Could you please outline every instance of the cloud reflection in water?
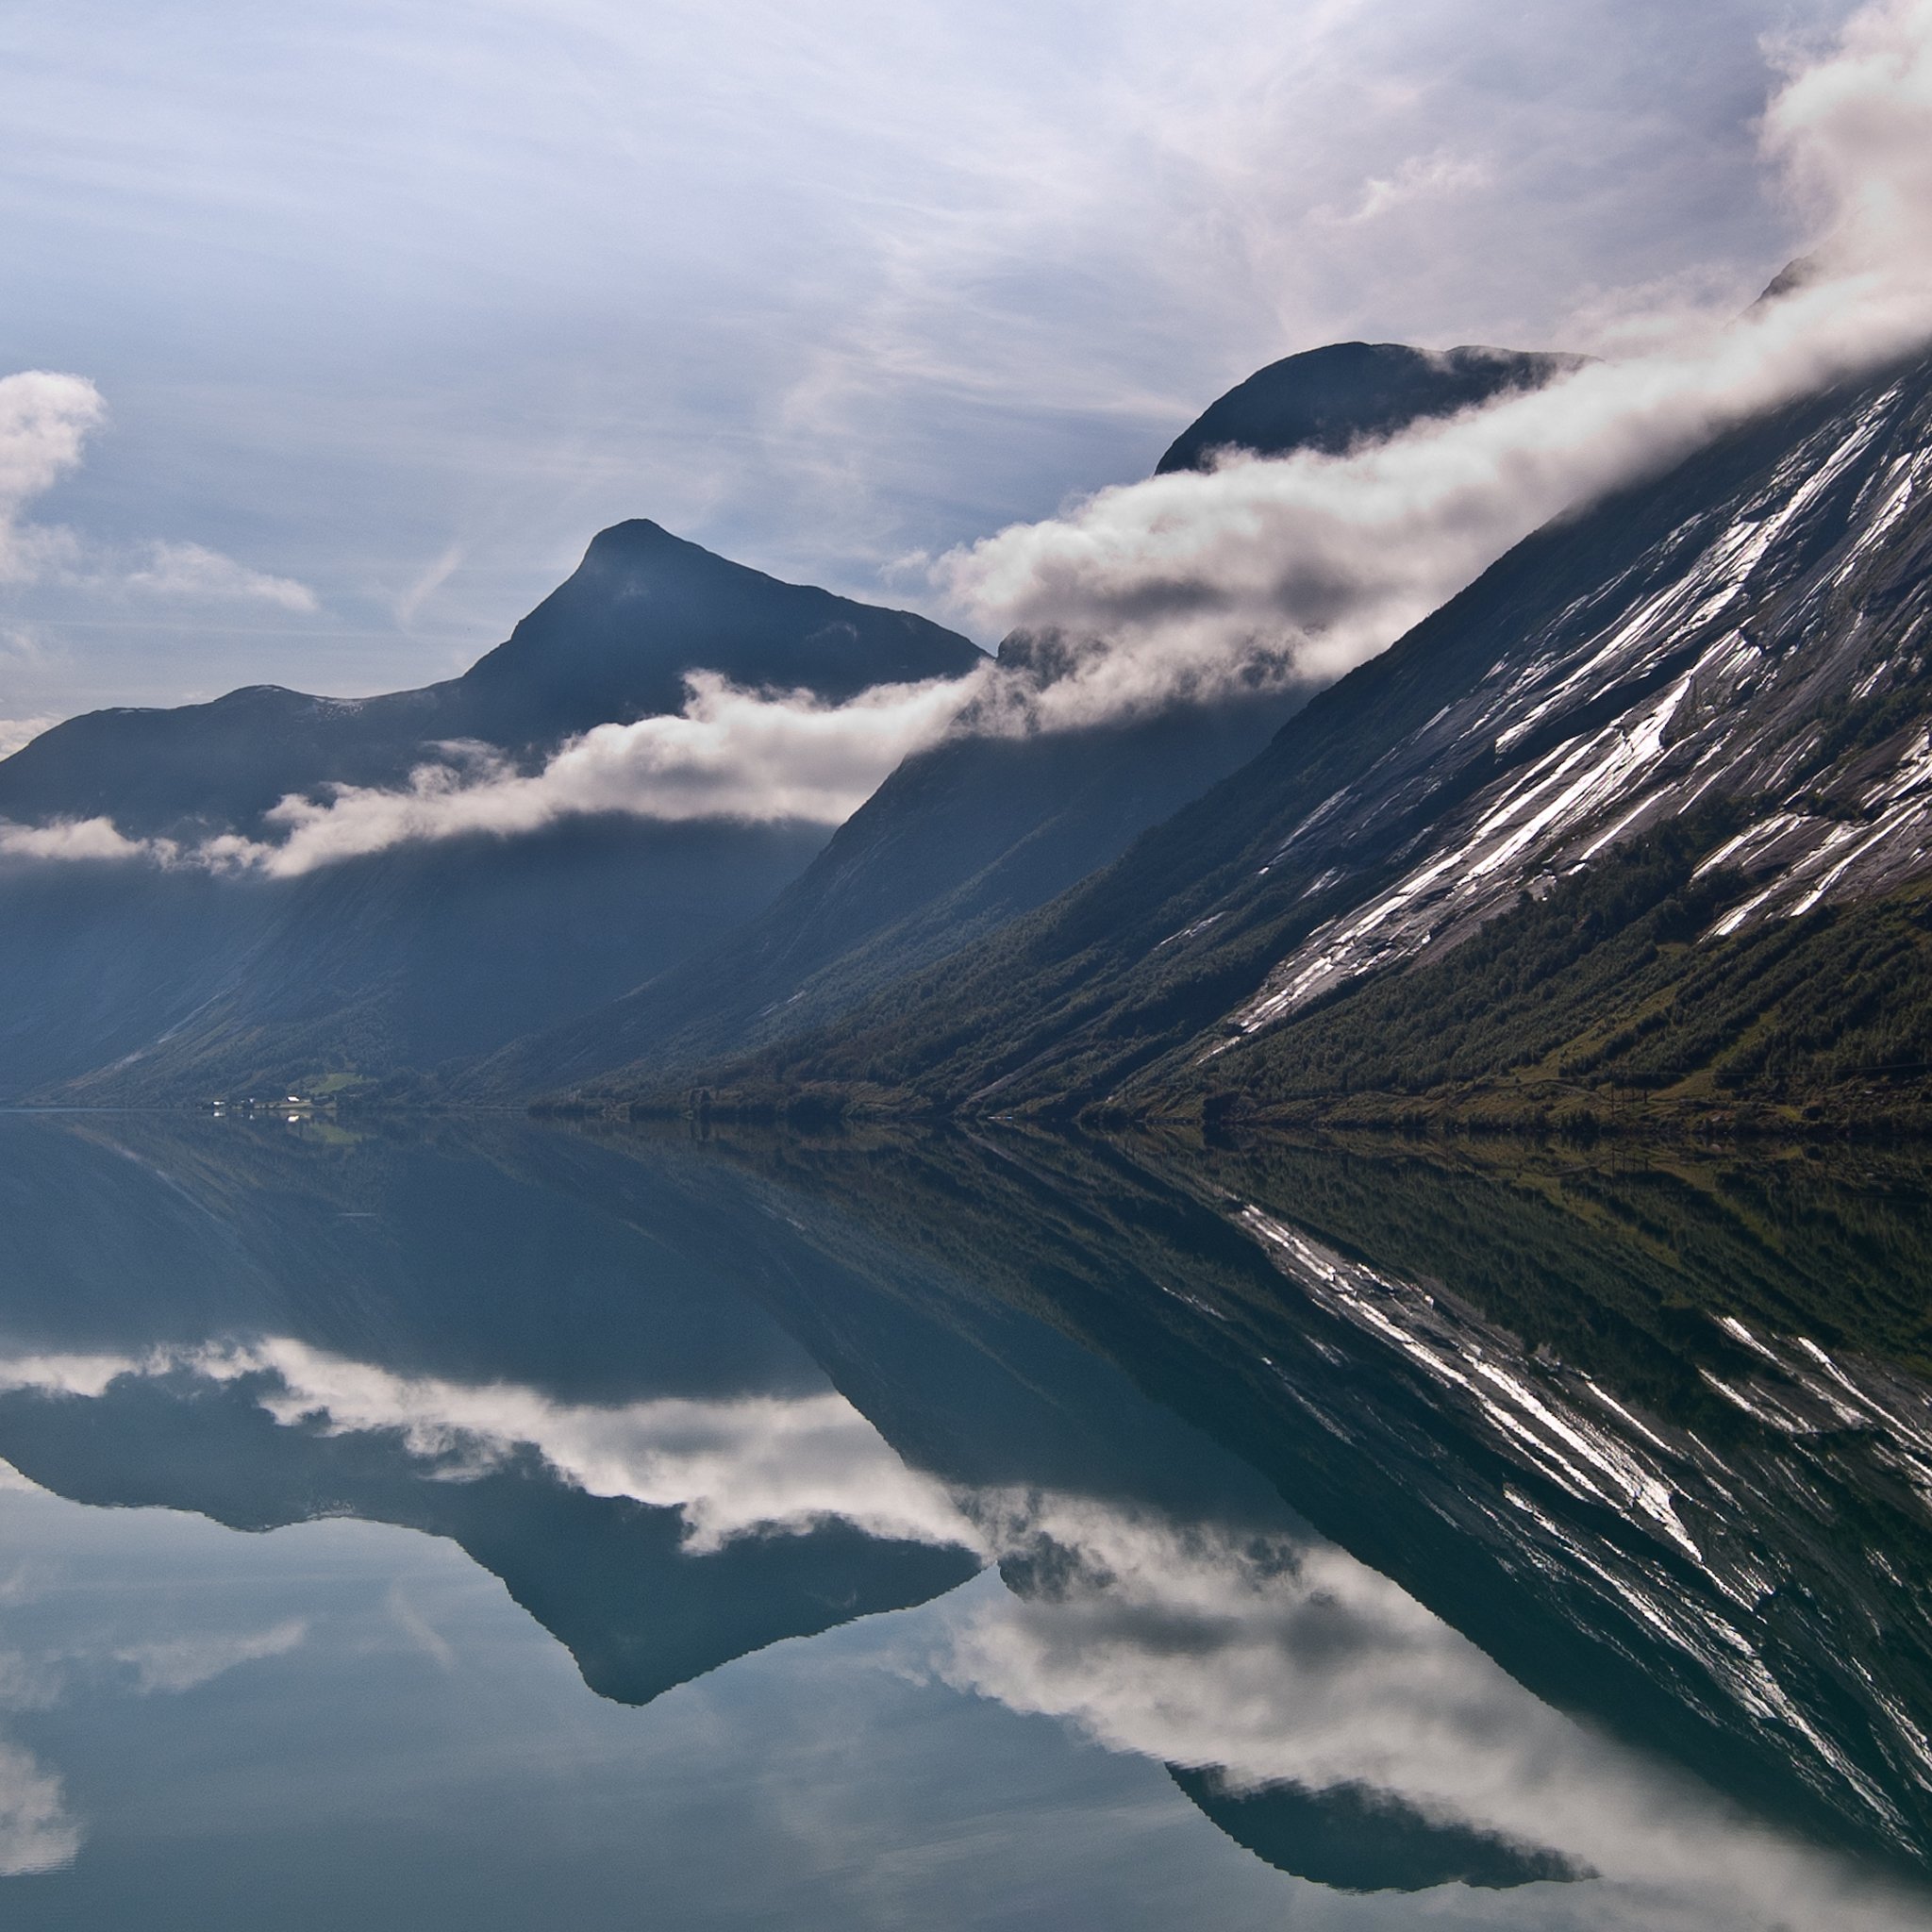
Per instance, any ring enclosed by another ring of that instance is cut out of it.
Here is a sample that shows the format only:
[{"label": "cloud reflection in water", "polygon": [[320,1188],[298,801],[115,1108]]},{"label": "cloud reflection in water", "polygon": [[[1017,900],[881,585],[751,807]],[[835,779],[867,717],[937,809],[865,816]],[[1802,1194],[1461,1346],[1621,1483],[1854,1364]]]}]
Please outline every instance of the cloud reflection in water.
[{"label": "cloud reflection in water", "polygon": [[[461,1483],[524,1459],[564,1487],[680,1513],[686,1558],[701,1562],[741,1538],[796,1535],[837,1522],[882,1538],[967,1549],[998,1565],[1008,1588],[994,1598],[970,1591],[925,1666],[936,1679],[1019,1712],[1053,1716],[1106,1747],[1211,1777],[1232,1798],[1277,1790],[1392,1801],[1427,1829],[1479,1837],[1514,1857],[1517,1877],[1595,1873],[1605,1883],[1565,1890],[1590,1924],[1748,1926],[1788,1923],[1890,1929],[1925,1921],[1913,1900],[1742,1816],[1687,1777],[1594,1734],[1535,1698],[1469,1641],[1381,1574],[1301,1530],[1180,1522],[1131,1503],[1046,1490],[955,1485],[908,1466],[856,1407],[836,1392],[711,1401],[663,1399],[604,1407],[561,1402],[524,1386],[407,1376],[281,1338],[129,1356],[40,1356],[0,1363],[0,1390],[63,1400],[107,1399],[128,1380],[232,1391],[285,1426],[329,1437],[390,1437],[428,1480]],[[20,1777],[23,1857],[50,1856],[63,1840],[58,1785],[33,1782]],[[249,1655],[269,1655],[288,1633],[268,1632]]]}]

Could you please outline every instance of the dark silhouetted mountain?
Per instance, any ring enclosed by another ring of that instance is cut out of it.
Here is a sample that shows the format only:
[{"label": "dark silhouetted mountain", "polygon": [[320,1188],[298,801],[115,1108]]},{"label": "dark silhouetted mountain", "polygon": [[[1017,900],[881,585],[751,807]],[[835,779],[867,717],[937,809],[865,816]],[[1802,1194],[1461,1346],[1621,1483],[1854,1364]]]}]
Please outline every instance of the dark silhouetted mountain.
[{"label": "dark silhouetted mountain", "polygon": [[441,741],[479,740],[529,761],[592,725],[679,710],[688,671],[715,670],[741,685],[805,689],[834,702],[875,683],[959,675],[982,656],[968,641],[913,614],[866,606],[817,589],[787,584],[676,538],[644,519],[602,531],[573,575],[462,676],[418,690],[351,700],[314,697],[271,686],[244,688],[208,704],[167,709],[114,709],[86,714],[51,728],[0,764],[0,818],[29,824],[108,815],[127,834],[184,836],[228,829],[259,834],[262,814],[286,795],[335,783],[395,785]]},{"label": "dark silhouetted mountain", "polygon": [[866,606],[816,588],[787,584],[672,536],[648,520],[633,520],[599,534],[572,577],[517,625],[509,638],[458,680],[466,735],[503,744],[554,741],[596,723],[678,710],[685,674],[695,667],[720,671],[741,685],[807,690],[827,702],[848,699],[872,685],[958,675],[979,662],[981,653],[961,637],[912,613]]},{"label": "dark silhouetted mountain", "polygon": [[[1018,1108],[1257,1110],[1301,1099],[1358,1108],[1364,1085],[1403,1096],[1500,1076],[1549,1092],[1575,1080],[1645,1086],[1695,1108],[1752,1093],[1777,1104],[1822,1081],[1846,1117],[1870,1108],[1856,1092],[1874,1074],[1922,1081],[1932,1057],[1932,952],[1915,883],[1932,870],[1932,688],[1925,655],[1932,603],[1932,499],[1923,486],[1932,428],[1932,366],[1916,361],[1799,403],[1727,434],[1689,460],[1531,537],[1395,646],[1313,700],[1250,765],[1142,839],[1106,873],[820,1035],[717,1073],[727,1100],[766,1107],[796,1093],[978,1112]],[[1843,999],[1824,979],[1835,948],[1857,972]]]},{"label": "dark silhouetted mountain", "polygon": [[1278,457],[1303,448],[1340,455],[1357,442],[1386,438],[1418,421],[1447,417],[1512,391],[1533,389],[1583,364],[1581,357],[1469,346],[1436,352],[1386,343],[1344,342],[1297,354],[1267,366],[1218,399],[1173,442],[1158,463],[1157,474],[1207,469],[1220,450]]},{"label": "dark silhouetted mountain", "polygon": [[1453,1882],[1487,1889],[1505,1889],[1538,1882],[1571,1880],[1585,1875],[1572,1861],[1546,1851],[1518,1845],[1493,1834],[1431,1821],[1393,1796],[1358,1784],[1311,1790],[1286,1783],[1247,1790],[1233,1786],[1221,1772],[1170,1765],[1170,1775],[1190,1799],[1229,1836],[1281,1871],[1341,1891],[1420,1890]]},{"label": "dark silhouetted mountain", "polygon": [[587,1086],[629,1062],[655,1078],[707,1058],[787,1037],[835,1017],[902,974],[942,958],[1110,861],[1138,835],[1253,753],[1301,700],[1295,693],[1179,710],[1126,725],[1025,739],[954,737],[908,758],[785,891],[744,928],[604,1008],[515,1044],[456,1081],[458,1092],[525,1095],[557,1086]]},{"label": "dark silhouetted mountain", "polygon": [[[329,1074],[377,1079],[480,1053],[616,996],[748,918],[797,874],[827,836],[816,824],[659,823],[614,817],[568,823],[523,840],[474,839],[398,847],[290,879],[210,878],[190,864],[163,871],[144,862],[0,863],[0,1097],[48,1094],[140,1101],[308,1085]],[[575,732],[681,708],[684,674],[697,669],[838,700],[877,682],[956,675],[982,660],[976,646],[917,617],[782,583],[635,521],[601,534],[574,575],[465,676],[420,691],[346,702],[259,688],[180,710],[99,712],[60,724],[0,764],[0,816],[29,824],[106,815],[128,834],[192,840],[225,829],[260,834],[263,812],[291,791],[324,797],[328,784],[394,785],[450,739],[490,741],[527,769]]]},{"label": "dark silhouetted mountain", "polygon": [[[1132,840],[1252,757],[1306,699],[1292,690],[1024,740],[959,735],[910,757],[839,832],[809,870],[748,928],[600,1011],[515,1046],[471,1076],[470,1091],[525,1093],[544,1088],[598,1088],[614,1068],[620,1087],[797,1034],[838,1016],[902,975],[943,958],[1113,860]],[[1178,453],[1236,445],[1274,457],[1303,447],[1334,449],[1550,379],[1578,358],[1480,349],[1431,353],[1391,345],[1337,344],[1271,365],[1210,408],[1162,459],[1162,470],[1184,466]],[[1003,664],[1034,669],[1038,641],[1018,634],[1001,647]]]}]

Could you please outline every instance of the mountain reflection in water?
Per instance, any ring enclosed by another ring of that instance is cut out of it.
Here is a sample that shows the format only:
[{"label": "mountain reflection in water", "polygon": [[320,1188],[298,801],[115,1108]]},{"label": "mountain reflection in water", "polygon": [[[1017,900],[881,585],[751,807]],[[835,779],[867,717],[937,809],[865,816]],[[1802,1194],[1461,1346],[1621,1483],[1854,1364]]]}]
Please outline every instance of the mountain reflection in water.
[{"label": "mountain reflection in water", "polygon": [[[1057,1720],[1056,1736],[1157,1769],[1200,1821],[1188,1866],[1198,1923],[1248,1923],[1259,1857],[1287,1908],[1374,1927],[1417,1922],[1572,1925],[1930,1925],[1932,1403],[1925,1384],[1932,1204],[1908,1159],[1821,1160],[1798,1151],[1705,1160],[1317,1147],[1081,1143],[1029,1135],[720,1139],[449,1124],[373,1129],[104,1116],[0,1119],[0,1454],[31,1484],[79,1504],[159,1506],[245,1530],[344,1517],[446,1538],[504,1584],[606,1700],[641,1706],[789,1637],[816,1639],[880,1611],[912,1618],[891,1669],[958,1709]],[[58,1923],[93,1854],[60,1784],[62,1666],[16,1643],[0,1602],[0,1708],[26,1742],[0,1741],[0,1862]],[[1034,1923],[934,1880],[888,1909],[847,1896],[852,1923]],[[292,1669],[311,1623],[297,1598],[215,1646],[220,1668]],[[135,1685],[195,1677],[209,1637],[123,1632],[108,1649]],[[1109,1923],[1121,1906],[1071,1857],[1039,1924]],[[875,1740],[858,1731],[812,1772],[860,1791]],[[720,1926],[787,1918],[783,1894],[709,1911]],[[944,1815],[908,1824],[899,1857],[948,1836]],[[701,1863],[718,1849],[658,1842],[650,1859]],[[939,1806],[978,1806],[967,1766]],[[743,1775],[698,1754],[684,1779]],[[978,1820],[992,1857],[1018,1824]]]}]

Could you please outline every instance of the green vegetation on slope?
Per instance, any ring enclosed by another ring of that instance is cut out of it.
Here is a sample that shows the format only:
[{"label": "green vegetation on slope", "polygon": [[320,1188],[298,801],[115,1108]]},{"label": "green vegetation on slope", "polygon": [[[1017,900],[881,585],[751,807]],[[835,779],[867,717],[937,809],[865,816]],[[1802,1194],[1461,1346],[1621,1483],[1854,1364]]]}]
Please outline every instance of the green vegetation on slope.
[{"label": "green vegetation on slope", "polygon": [[1736,877],[1695,870],[1725,824],[1713,812],[1670,825],[1498,920],[1441,959],[1351,989],[1195,1066],[1152,1078],[1122,1100],[1137,1109],[1274,1118],[1303,1113],[1373,1120],[1403,1116],[1609,1124],[1635,1112],[1653,1120],[1691,1109],[1765,1122],[1774,1113],[1870,1129],[1922,1129],[1932,1114],[1932,892],[1921,885],[1872,902],[1773,921],[1728,941],[1699,939],[1719,908],[1740,892]]}]

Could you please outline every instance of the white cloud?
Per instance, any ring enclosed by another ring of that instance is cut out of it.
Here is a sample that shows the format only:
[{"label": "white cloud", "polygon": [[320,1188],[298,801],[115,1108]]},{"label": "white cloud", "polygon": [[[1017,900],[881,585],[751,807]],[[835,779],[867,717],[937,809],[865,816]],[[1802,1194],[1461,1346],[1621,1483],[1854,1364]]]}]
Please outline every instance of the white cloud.
[{"label": "white cloud", "polygon": [[1814,59],[1793,51],[1785,58],[1789,78],[1764,117],[1764,150],[1782,166],[1790,191],[1820,235],[1824,262],[1841,273],[1907,271],[1923,275],[1932,227],[1932,4],[1927,0],[1878,0],[1851,16],[1835,49]]},{"label": "white cloud", "polygon": [[1371,176],[1364,184],[1360,201],[1343,220],[1357,224],[1372,222],[1412,203],[1441,201],[1491,185],[1494,175],[1490,165],[1478,158],[1440,150],[1424,156],[1411,156],[1389,176]]},{"label": "white cloud", "polygon": [[58,1395],[97,1397],[121,1376],[141,1372],[142,1359],[125,1356],[57,1353],[15,1357],[0,1362],[0,1392],[22,1391]]},{"label": "white cloud", "polygon": [[975,687],[972,679],[877,686],[843,705],[827,704],[804,691],[774,695],[743,690],[708,672],[687,679],[690,694],[682,712],[598,726],[564,746],[535,774],[521,774],[488,747],[454,748],[450,761],[418,766],[407,790],[337,786],[326,803],[291,795],[267,815],[287,836],[276,841],[217,838],[196,850],[194,861],[283,877],[399,844],[482,835],[511,838],[575,817],[617,813],[666,821],[711,819],[841,823],[905,756],[942,731]]},{"label": "white cloud", "polygon": [[111,1661],[132,1671],[138,1694],[179,1693],[193,1690],[242,1665],[290,1653],[305,1641],[309,1626],[303,1618],[289,1618],[259,1631],[236,1633],[201,1632],[178,1638],[147,1641],[116,1648]]},{"label": "white cloud", "polygon": [[280,1339],[226,1355],[208,1353],[194,1359],[197,1372],[220,1380],[268,1374],[280,1385],[258,1397],[263,1408],[285,1424],[312,1420],[330,1433],[398,1432],[413,1455],[437,1460],[456,1474],[491,1466],[520,1447],[533,1449],[560,1479],[592,1495],[624,1497],[681,1512],[688,1548],[702,1554],[747,1535],[804,1532],[832,1520],[852,1524],[874,1535],[946,1544],[973,1541],[973,1529],[941,1485],[908,1469],[859,1412],[841,1394],[704,1400],[660,1398],[612,1408],[564,1404],[513,1384],[465,1385],[430,1377],[405,1377]]},{"label": "white cloud", "polygon": [[1932,8],[1924,0],[1893,0],[1857,15],[1840,46],[1794,75],[1766,116],[1766,150],[1831,233],[1819,280],[1742,320],[1708,315],[1698,338],[1632,360],[1587,367],[1548,386],[1345,456],[1230,460],[1211,475],[1174,475],[1102,491],[1062,517],[1008,529],[941,559],[936,575],[956,605],[978,623],[1061,635],[1073,667],[1034,707],[1041,722],[1075,724],[1256,678],[1327,680],[1377,653],[1550,516],[1682,457],[1725,426],[1924,342],[1932,326]]},{"label": "white cloud", "polygon": [[[120,557],[113,546],[89,542],[70,528],[23,521],[27,506],[81,465],[89,437],[106,421],[107,406],[97,387],[84,376],[34,370],[0,377],[0,585],[28,585],[49,577],[135,593],[208,603],[258,602],[306,614],[319,608],[314,592],[295,580],[258,572],[201,543],[153,540]],[[43,650],[34,633],[15,626],[8,629],[9,657],[38,658]]]},{"label": "white cloud", "polygon": [[80,464],[88,436],[105,420],[106,404],[95,385],[79,376],[35,370],[0,377],[0,584],[30,581],[73,555],[73,538],[65,531],[21,523],[24,508]]},{"label": "white cloud", "polygon": [[293,1616],[256,1631],[200,1631],[125,1643],[66,1641],[29,1654],[17,1650],[0,1650],[0,1707],[14,1711],[50,1709],[67,1696],[77,1681],[92,1684],[103,1680],[141,1696],[186,1693],[242,1665],[288,1654],[307,1641],[308,1621]]},{"label": "white cloud", "polygon": [[172,866],[180,858],[180,848],[171,840],[132,839],[123,834],[110,819],[99,816],[80,821],[58,821],[33,826],[0,820],[0,859],[88,863],[121,862],[141,859]]},{"label": "white cloud", "polygon": [[841,1394],[697,1400],[665,1397],[614,1407],[567,1404],[513,1383],[465,1384],[436,1377],[402,1375],[277,1337],[242,1346],[157,1350],[142,1356],[39,1356],[0,1362],[0,1388],[94,1399],[124,1378],[190,1374],[216,1384],[250,1383],[252,1398],[282,1425],[310,1424],[329,1434],[392,1433],[438,1476],[458,1480],[498,1466],[519,1451],[533,1451],[559,1479],[592,1495],[624,1497],[682,1514],[688,1548],[702,1554],[745,1535],[805,1532],[830,1521],[850,1523],[876,1536],[976,1547],[979,1534],[941,1484],[907,1468],[868,1421]]},{"label": "white cloud", "polygon": [[259,602],[305,614],[319,609],[314,591],[293,579],[258,572],[199,543],[154,541],[144,546],[144,560],[127,572],[122,580],[127,590],[145,594],[207,602]]},{"label": "white cloud", "polygon": [[61,1779],[42,1768],[32,1755],[19,1746],[0,1740],[0,1875],[12,1876],[52,1873],[71,1864],[79,1852],[83,1832],[68,1812]]},{"label": "white cloud", "polygon": [[[15,719],[0,718],[0,758],[7,758],[61,720],[51,715]],[[0,840],[4,840],[5,832],[0,830]]]}]

